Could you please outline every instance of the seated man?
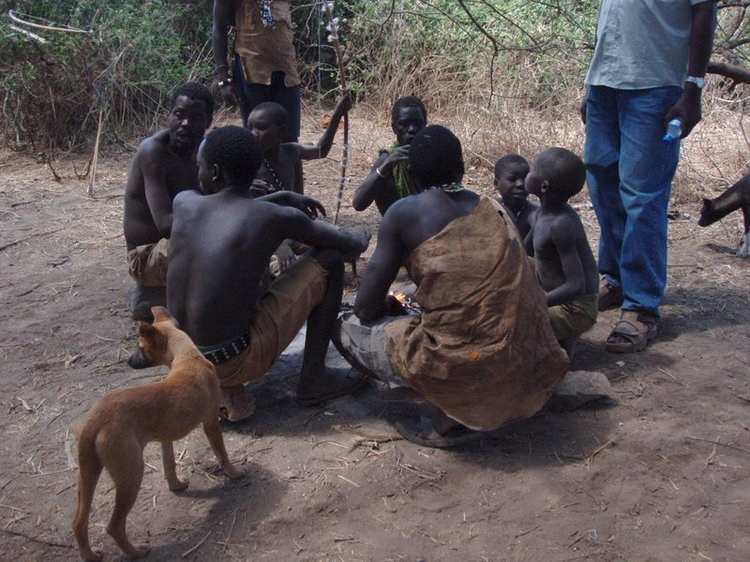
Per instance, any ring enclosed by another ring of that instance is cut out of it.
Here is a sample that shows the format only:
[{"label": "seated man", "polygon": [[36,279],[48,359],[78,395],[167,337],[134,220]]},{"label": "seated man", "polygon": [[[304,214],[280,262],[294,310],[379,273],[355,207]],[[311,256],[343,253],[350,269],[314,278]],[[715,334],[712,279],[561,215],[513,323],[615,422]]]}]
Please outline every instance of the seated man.
[{"label": "seated man", "polygon": [[[355,257],[365,250],[369,242],[369,234],[339,231],[324,223],[312,220],[323,208],[314,200],[292,192],[284,191],[253,199],[249,190],[262,160],[260,144],[250,131],[239,127],[224,127],[212,131],[201,145],[198,155],[199,175],[202,194],[194,191],[181,192],[175,199],[167,286],[169,310],[207,358],[214,363],[222,388],[227,420],[239,421],[254,413],[254,402],[242,384],[262,377],[307,321],[308,326],[297,398],[302,405],[313,405],[352,391],[364,382],[363,378],[347,378],[349,373],[328,371],[325,364],[325,355],[341,301],[343,284],[343,257]],[[263,287],[262,279],[272,253],[285,238],[311,245],[312,249],[285,271],[269,287]]]},{"label": "seated man", "polygon": [[[397,424],[397,429],[410,441],[429,446],[451,446],[480,436],[472,430],[492,430],[509,421],[531,416],[546,403],[565,373],[568,362],[549,325],[544,297],[511,220],[494,199],[481,198],[461,185],[464,169],[460,142],[448,129],[431,125],[420,132],[411,143],[409,154],[410,172],[425,191],[394,203],[383,217],[374,254],[368,263],[352,313],[342,316],[333,340],[342,354],[357,370],[393,385],[409,387],[435,407],[431,420],[424,418],[414,427]],[[417,287],[415,297],[422,310],[422,315],[397,316],[400,306],[386,295],[403,262]]]},{"label": "seated man", "polygon": [[124,204],[124,232],[128,253],[127,257],[130,275],[136,282],[137,286],[132,307],[134,319],[151,321],[151,305],[164,305],[166,301],[165,293],[169,243],[172,225],[172,204],[176,195],[183,190],[198,188],[196,153],[213,116],[213,96],[207,88],[195,82],[189,82],[177,88],[172,95],[167,127],[142,141],[136,153],[127,181]]},{"label": "seated man", "polygon": [[396,143],[390,148],[381,150],[369,174],[357,189],[353,198],[353,207],[358,211],[365,211],[374,201],[382,216],[394,202],[404,197],[418,193],[420,190],[413,180],[408,169],[409,145],[416,134],[427,125],[427,111],[421,100],[413,95],[397,99],[392,109],[391,120],[392,129],[396,137]]},{"label": "seated man", "polygon": [[585,166],[579,157],[567,149],[556,147],[544,150],[536,159],[526,179],[526,190],[540,198],[541,204],[530,233],[525,242],[527,253],[534,257],[537,274],[546,295],[550,321],[556,337],[571,358],[575,344],[581,335],[595,325],[597,317],[598,269],[582,223],[577,213],[568,203],[569,198],[582,191],[586,176]]},{"label": "seated man", "polygon": [[496,198],[510,214],[523,240],[531,229],[534,215],[539,207],[535,203],[528,201],[528,194],[525,189],[525,181],[530,169],[529,165],[525,158],[517,154],[508,154],[498,159],[495,165],[494,183],[495,189],[499,196]]}]

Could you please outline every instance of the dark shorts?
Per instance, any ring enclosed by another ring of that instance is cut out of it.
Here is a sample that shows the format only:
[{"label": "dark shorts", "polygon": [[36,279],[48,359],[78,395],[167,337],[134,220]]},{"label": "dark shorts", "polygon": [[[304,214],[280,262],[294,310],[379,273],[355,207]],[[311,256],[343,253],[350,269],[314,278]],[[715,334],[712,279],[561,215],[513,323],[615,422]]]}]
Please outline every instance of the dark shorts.
[{"label": "dark shorts", "polygon": [[288,116],[287,134],[281,142],[297,142],[300,134],[301,110],[301,93],[299,85],[289,87],[284,84],[284,72],[276,72],[272,73],[272,80],[270,85],[250,83],[245,83],[240,57],[236,55],[233,73],[235,84],[242,94],[240,101],[243,125],[246,126],[248,117],[252,110],[261,103],[270,101],[278,103],[286,109]]}]

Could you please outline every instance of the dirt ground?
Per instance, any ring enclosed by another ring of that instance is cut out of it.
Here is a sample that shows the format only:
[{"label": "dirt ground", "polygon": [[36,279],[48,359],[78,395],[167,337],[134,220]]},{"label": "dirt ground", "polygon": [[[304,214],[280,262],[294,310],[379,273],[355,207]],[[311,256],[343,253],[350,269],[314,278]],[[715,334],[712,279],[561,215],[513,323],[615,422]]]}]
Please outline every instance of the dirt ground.
[{"label": "dirt ground", "polygon": [[[477,443],[452,450],[425,449],[398,438],[385,419],[393,409],[406,407],[376,386],[318,408],[298,408],[293,399],[300,358],[298,341],[253,388],[259,411],[245,424],[225,427],[225,440],[232,459],[249,467],[249,478],[232,483],[219,471],[204,436],[198,430],[176,445],[179,472],[191,481],[187,492],[170,493],[162,477],[158,446],[147,446],[144,484],[128,522],[132,540],[151,544],[150,560],[581,560],[749,560],[750,552],[750,262],[733,256],[742,230],[739,215],[707,229],[697,227],[698,202],[678,208],[670,225],[670,275],[661,336],[646,352],[622,356],[607,354],[602,344],[618,313],[606,312],[580,345],[574,367],[604,372],[613,384],[613,401],[568,412],[545,411],[490,434]],[[100,159],[93,199],[86,194],[87,180],[77,180],[73,167],[85,168],[86,158],[69,157],[54,164],[63,181],[55,182],[48,167],[29,157],[0,153],[0,302],[2,306],[0,357],[5,365],[0,382],[0,560],[77,560],[70,525],[76,502],[75,426],[98,397],[111,390],[156,380],[165,369],[131,370],[125,361],[134,345],[135,326],[123,304],[129,287],[122,230],[123,184],[133,153],[109,150]],[[351,176],[346,201],[376,152],[391,140],[387,129],[354,123]],[[92,544],[112,560],[122,555],[104,530],[115,496],[107,475],[97,489],[91,523]],[[332,215],[340,144],[329,159],[306,167],[308,193],[323,200]],[[341,225],[376,229],[376,212],[357,214],[344,204]],[[467,184],[486,193],[491,184],[488,170],[470,170]],[[593,243],[597,235],[594,214],[584,204],[581,212]],[[307,123],[305,139],[320,134]],[[331,348],[332,362],[342,361]]]}]

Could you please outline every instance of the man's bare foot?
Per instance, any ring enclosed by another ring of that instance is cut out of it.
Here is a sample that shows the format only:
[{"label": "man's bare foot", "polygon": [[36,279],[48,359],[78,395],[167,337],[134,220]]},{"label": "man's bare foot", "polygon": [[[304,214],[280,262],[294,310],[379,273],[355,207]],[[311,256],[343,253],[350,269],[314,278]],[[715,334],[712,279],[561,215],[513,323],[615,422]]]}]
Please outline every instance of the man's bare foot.
[{"label": "man's bare foot", "polygon": [[306,373],[301,374],[297,390],[297,402],[303,406],[313,406],[321,403],[353,392],[362,387],[367,381],[367,377],[350,368],[338,369],[329,369],[324,367],[323,372],[318,374]]},{"label": "man's bare foot", "polygon": [[243,421],[248,418],[255,412],[256,406],[254,397],[247,391],[243,385],[236,385],[238,386],[221,387],[222,400],[219,415],[220,418],[231,422],[238,422]]}]

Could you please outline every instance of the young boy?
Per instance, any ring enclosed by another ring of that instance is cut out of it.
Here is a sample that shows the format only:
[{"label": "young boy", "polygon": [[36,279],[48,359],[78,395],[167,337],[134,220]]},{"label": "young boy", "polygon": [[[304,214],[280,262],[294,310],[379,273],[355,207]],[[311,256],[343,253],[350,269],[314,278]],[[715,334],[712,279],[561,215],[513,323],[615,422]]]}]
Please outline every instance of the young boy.
[{"label": "young boy", "polygon": [[330,151],[339,123],[343,117],[352,107],[352,98],[348,94],[341,97],[324,133],[316,145],[303,144],[295,142],[281,142],[287,127],[287,112],[281,105],[274,102],[265,102],[255,107],[248,117],[247,127],[259,140],[263,155],[261,167],[256,178],[267,182],[269,192],[287,190],[304,194],[304,185],[301,162],[305,160],[321,159],[326,157]]},{"label": "young boy", "polygon": [[540,206],[528,200],[528,194],[525,189],[524,183],[530,169],[529,165],[525,158],[517,154],[508,154],[498,159],[495,165],[494,188],[500,196],[495,199],[501,203],[509,213],[523,240],[531,229],[534,215]]},{"label": "young boy", "polygon": [[356,190],[352,203],[355,210],[364,212],[374,201],[381,215],[396,201],[407,196],[419,193],[421,189],[417,186],[408,170],[409,146],[412,140],[427,124],[427,112],[422,100],[414,96],[406,96],[395,101],[391,113],[391,125],[396,138],[395,144],[389,148],[380,150],[379,154],[368,175]]},{"label": "young boy", "polygon": [[525,241],[527,253],[534,257],[538,276],[546,295],[550,321],[557,338],[570,357],[577,338],[595,324],[597,315],[598,279],[597,265],[580,219],[568,202],[569,198],[581,191],[586,177],[586,170],[580,158],[568,150],[556,147],[544,150],[534,162],[525,182],[526,191],[539,197],[542,205],[537,212],[532,229]]},{"label": "young boy", "polygon": [[[288,115],[284,107],[274,102],[265,102],[256,106],[248,116],[247,127],[260,142],[262,153],[262,164],[256,178],[253,192],[259,195],[285,190],[304,194],[304,182],[302,170],[302,161],[325,158],[330,151],[340,121],[352,106],[351,97],[347,94],[340,99],[324,133],[316,145],[310,145],[293,142],[281,142],[286,132]],[[301,249],[293,250],[297,246],[286,241],[280,245],[270,263],[270,273],[274,277],[293,263]]]}]

